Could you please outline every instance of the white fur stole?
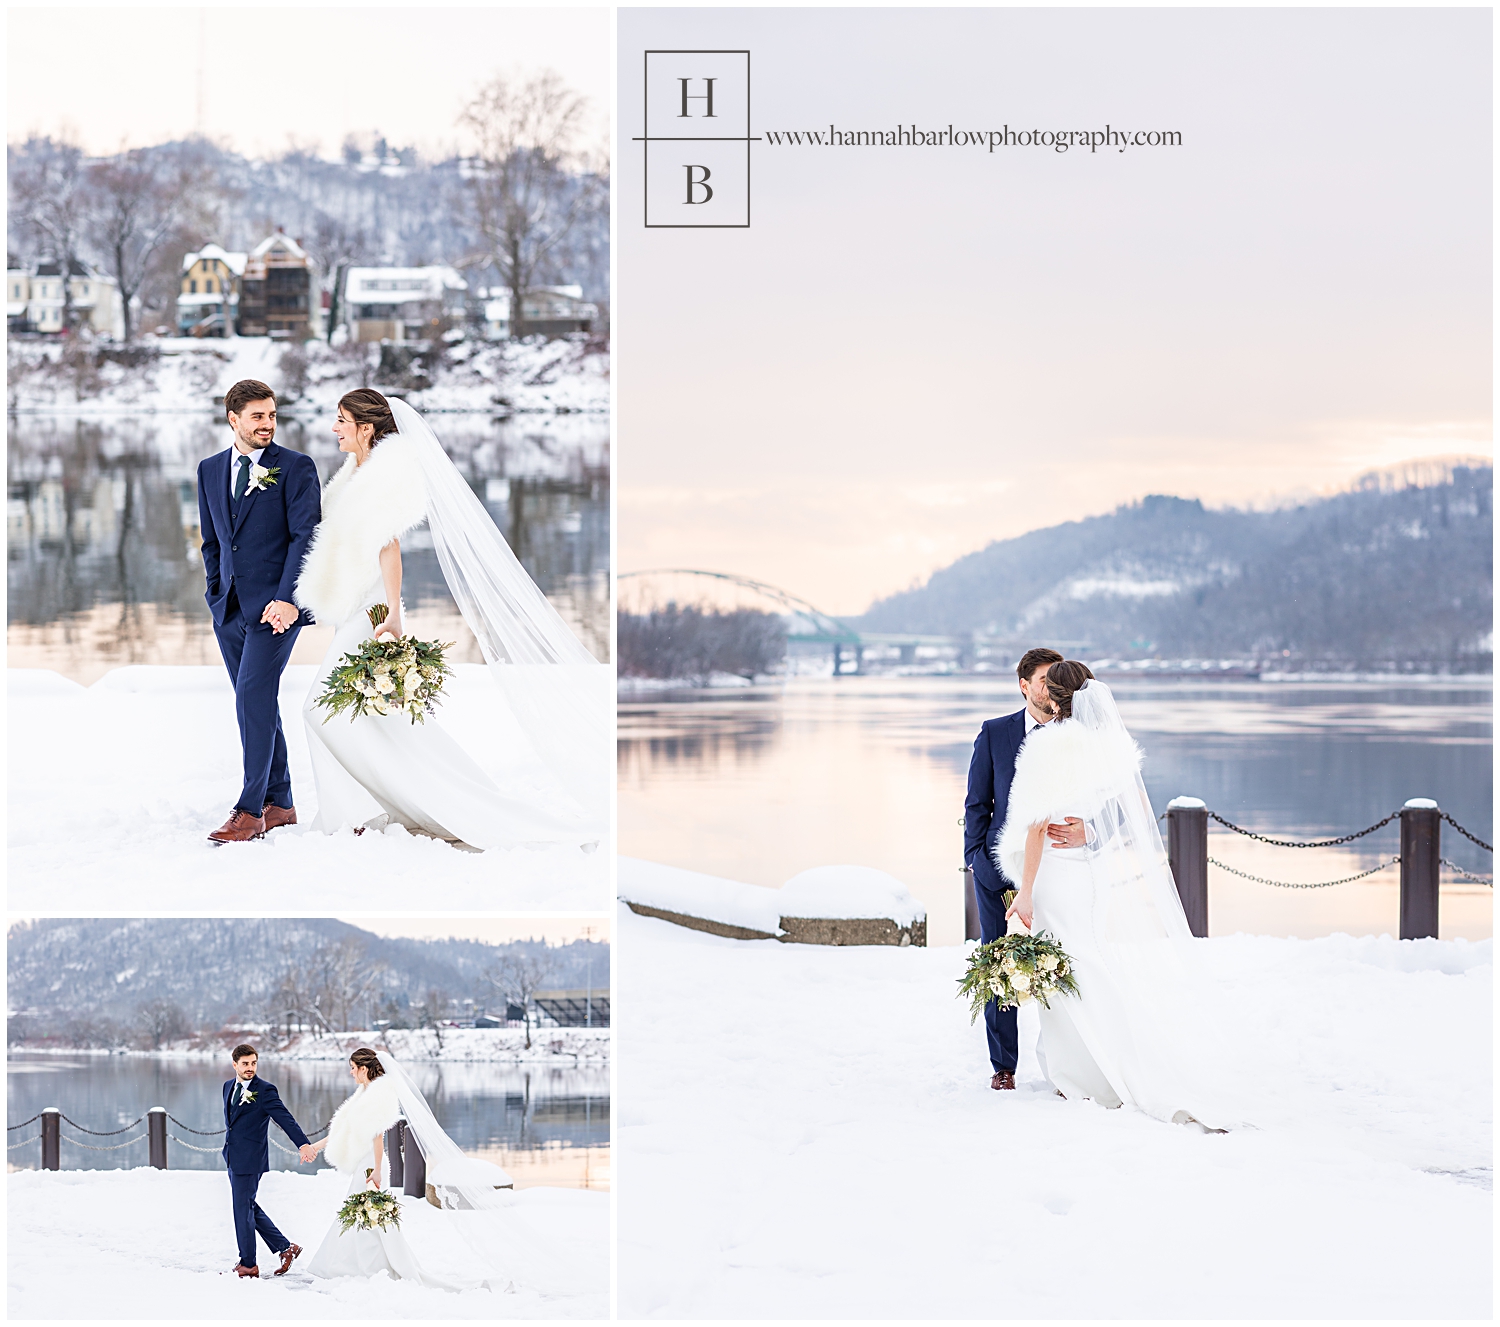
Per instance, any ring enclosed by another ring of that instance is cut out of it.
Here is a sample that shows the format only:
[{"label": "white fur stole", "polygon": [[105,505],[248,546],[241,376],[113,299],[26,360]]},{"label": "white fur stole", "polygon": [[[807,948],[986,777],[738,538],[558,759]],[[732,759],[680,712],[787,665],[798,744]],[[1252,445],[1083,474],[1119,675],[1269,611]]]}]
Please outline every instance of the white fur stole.
[{"label": "white fur stole", "polygon": [[383,1075],[356,1090],[336,1111],[330,1124],[325,1156],[329,1163],[341,1172],[354,1175],[362,1171],[365,1158],[372,1152],[374,1138],[393,1125],[400,1115],[397,1091],[393,1080],[387,1075]]},{"label": "white fur stole", "polygon": [[1126,735],[1088,729],[1075,720],[1061,719],[1036,727],[1019,750],[1003,828],[993,856],[1004,878],[1018,886],[1022,879],[1027,831],[1033,824],[1075,816],[1086,820],[1099,815],[1107,798],[1120,796],[1138,772],[1144,755],[1138,745]]},{"label": "white fur stole", "polygon": [[298,606],[309,609],[320,624],[338,626],[385,597],[378,556],[385,546],[427,519],[426,487],[410,441],[397,433],[382,438],[362,466],[350,454],[322,494],[322,516],[300,570],[295,595]]}]

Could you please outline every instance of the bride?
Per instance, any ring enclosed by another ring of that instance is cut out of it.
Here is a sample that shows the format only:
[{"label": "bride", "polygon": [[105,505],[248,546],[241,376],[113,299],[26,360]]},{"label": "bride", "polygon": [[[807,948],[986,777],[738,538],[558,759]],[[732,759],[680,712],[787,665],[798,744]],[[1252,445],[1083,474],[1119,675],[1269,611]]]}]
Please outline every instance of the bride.
[{"label": "bride", "polygon": [[[464,1155],[441,1128],[413,1082],[391,1055],[360,1047],[350,1057],[350,1072],[357,1085],[354,1092],[335,1112],[326,1138],[312,1147],[338,1170],[351,1177],[350,1197],[364,1188],[381,1189],[384,1133],[403,1116],[425,1159],[428,1179],[446,1210],[497,1207],[496,1190],[511,1183],[504,1171],[490,1163]],[[394,1278],[452,1291],[480,1288],[506,1291],[514,1288],[504,1277],[459,1282],[424,1271],[400,1229],[344,1230],[336,1218],[306,1268],[307,1274],[321,1278],[351,1276],[368,1278],[384,1271]]]},{"label": "bride", "polygon": [[[1041,1029],[1037,1053],[1044,1074],[1066,1098],[1087,1098],[1110,1108],[1128,1104],[1165,1121],[1210,1127],[1203,1066],[1187,1021],[1202,1010],[1205,990],[1190,977],[1192,939],[1139,770],[1143,753],[1127,732],[1109,688],[1075,660],[1051,664],[1045,679],[1055,719],[1034,729],[1021,748],[995,859],[1005,877],[1021,884],[1006,916],[1052,934],[1073,961],[1079,992],[1038,1007]],[[1055,848],[1047,839],[1046,826],[1074,815],[1086,823],[1085,846]]]},{"label": "bride", "polygon": [[[319,623],[335,627],[334,640],[302,707],[319,803],[313,831],[396,823],[416,832],[482,850],[531,843],[570,843],[591,851],[607,822],[609,772],[607,671],[593,659],[531,580],[421,415],[403,402],[362,387],[341,398],[334,430],[346,460],[322,493],[322,517],[300,571],[295,599]],[[414,725],[400,713],[329,718],[315,703],[337,661],[374,637],[403,633],[401,537],[426,520],[447,583],[511,711],[572,800],[506,797],[437,721]],[[381,602],[390,613],[376,633],[366,611]]]}]

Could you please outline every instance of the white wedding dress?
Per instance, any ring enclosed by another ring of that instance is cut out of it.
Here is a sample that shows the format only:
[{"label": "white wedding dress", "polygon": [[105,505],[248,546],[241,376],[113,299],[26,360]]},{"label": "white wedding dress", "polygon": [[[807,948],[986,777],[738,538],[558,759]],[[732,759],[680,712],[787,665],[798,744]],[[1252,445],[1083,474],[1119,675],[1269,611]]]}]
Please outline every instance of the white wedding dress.
[{"label": "white wedding dress", "polygon": [[1037,1051],[1043,1073],[1067,1099],[1087,1098],[1107,1107],[1131,1106],[1162,1120],[1220,1128],[1235,1122],[1222,1100],[1223,1085],[1206,1081],[1211,1057],[1199,1055],[1210,992],[1197,976],[1193,941],[1139,771],[1141,752],[1127,732],[1106,684],[1093,679],[1073,695],[1073,716],[1034,728],[1019,752],[1002,834],[996,846],[996,861],[1009,882],[1021,881],[1029,826],[1076,815],[1090,827],[1088,847],[1057,849],[1045,840],[1033,889],[1033,933],[1050,932],[1073,961],[1079,994],[1050,997],[1051,1008],[1038,1006],[1041,1030]]},{"label": "white wedding dress", "polygon": [[[381,439],[362,465],[349,456],[323,492],[322,518],[299,574],[296,601],[336,633],[302,708],[318,799],[313,833],[386,822],[478,849],[563,843],[592,851],[607,827],[608,721],[599,710],[609,671],[592,659],[520,566],[491,520],[417,412],[395,399],[390,402],[400,430]],[[441,714],[414,725],[405,715],[333,716],[315,705],[334,666],[376,634],[365,610],[386,599],[379,563],[381,548],[427,521],[444,574],[514,717],[566,793],[506,796],[443,727]]]},{"label": "white wedding dress", "polygon": [[[374,1139],[403,1116],[429,1161],[428,1176],[447,1207],[454,1209],[486,1205],[499,1186],[510,1182],[504,1171],[492,1164],[463,1156],[441,1130],[407,1074],[383,1051],[379,1056],[387,1073],[358,1088],[339,1108],[330,1124],[325,1159],[351,1178],[347,1197],[367,1187],[366,1170],[374,1165]],[[367,1278],[382,1274],[429,1287],[455,1292],[482,1288],[501,1292],[515,1287],[503,1273],[469,1279],[448,1278],[424,1269],[400,1229],[343,1230],[336,1217],[304,1271],[315,1278],[355,1277]],[[456,1172],[464,1185],[440,1184],[433,1180],[434,1171],[450,1180]],[[389,1157],[385,1157],[381,1180],[389,1179]],[[463,1240],[467,1233],[455,1228],[449,1234]],[[459,1154],[456,1168],[450,1152]],[[426,1200],[407,1199],[405,1205]],[[455,1211],[447,1220],[460,1219]]]}]

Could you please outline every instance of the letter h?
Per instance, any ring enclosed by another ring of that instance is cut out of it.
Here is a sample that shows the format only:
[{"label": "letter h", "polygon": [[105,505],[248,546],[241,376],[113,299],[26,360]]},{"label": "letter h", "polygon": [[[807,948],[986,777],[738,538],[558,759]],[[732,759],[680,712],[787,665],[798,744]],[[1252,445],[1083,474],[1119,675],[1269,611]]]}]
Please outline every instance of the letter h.
[{"label": "letter h", "polygon": [[689,95],[688,87],[691,80],[685,76],[678,79],[681,85],[681,104],[682,108],[678,118],[691,117],[688,104],[690,100],[704,100],[708,104],[703,118],[715,118],[713,106],[713,88],[716,78],[707,78],[703,80],[707,85],[707,94],[695,95]]}]

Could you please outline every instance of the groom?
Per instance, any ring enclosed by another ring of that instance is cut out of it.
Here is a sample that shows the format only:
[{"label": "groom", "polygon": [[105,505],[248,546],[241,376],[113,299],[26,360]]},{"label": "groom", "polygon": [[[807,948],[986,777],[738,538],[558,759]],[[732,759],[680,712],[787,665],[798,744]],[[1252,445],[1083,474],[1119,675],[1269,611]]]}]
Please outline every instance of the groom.
[{"label": "groom", "polygon": [[207,600],[220,650],[234,686],[243,758],[243,788],[229,819],[208,837],[217,844],[260,838],[269,829],[297,823],[278,704],[279,684],[301,626],[292,594],[321,511],[319,480],[312,458],[276,445],[276,399],[270,386],[255,380],[242,380],[227,391],[224,404],[233,439],[233,446],[202,461],[198,468],[198,492]]},{"label": "groom", "polygon": [[[1064,659],[1057,651],[1045,647],[1027,650],[1016,668],[1024,707],[1013,714],[985,721],[974,745],[965,808],[965,862],[971,869],[984,944],[1007,934],[1003,892],[1021,884],[1003,877],[994,861],[993,852],[1005,824],[1008,801],[1018,751],[1029,733],[1053,719],[1045,678],[1050,666]],[[1017,1008],[1000,1008],[993,998],[985,1007],[987,1039],[993,1072],[992,1089],[1014,1090],[1018,1053]],[[1080,847],[1086,842],[1086,828],[1081,820],[1069,816],[1064,823],[1047,825],[1048,838],[1056,847]]]},{"label": "groom", "polygon": [[275,1086],[257,1076],[258,1053],[249,1045],[239,1045],[232,1051],[235,1076],[223,1085],[226,1141],[222,1154],[229,1174],[239,1259],[234,1269],[238,1277],[260,1277],[256,1259],[256,1233],[282,1260],[274,1275],[283,1275],[303,1250],[280,1232],[255,1201],[260,1178],[269,1170],[267,1133],[272,1118],[298,1147],[301,1162],[312,1162],[318,1153],[281,1100]]}]

